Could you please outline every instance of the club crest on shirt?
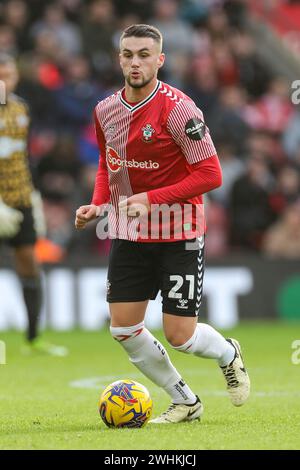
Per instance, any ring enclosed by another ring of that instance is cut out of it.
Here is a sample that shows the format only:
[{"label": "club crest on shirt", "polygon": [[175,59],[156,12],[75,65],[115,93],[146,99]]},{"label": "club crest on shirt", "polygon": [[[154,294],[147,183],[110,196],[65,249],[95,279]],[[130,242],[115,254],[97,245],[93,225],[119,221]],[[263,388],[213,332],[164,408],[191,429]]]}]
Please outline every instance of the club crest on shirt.
[{"label": "club crest on shirt", "polygon": [[152,137],[155,132],[155,129],[152,128],[151,124],[147,123],[142,129],[142,140],[147,143],[151,143],[153,141]]}]

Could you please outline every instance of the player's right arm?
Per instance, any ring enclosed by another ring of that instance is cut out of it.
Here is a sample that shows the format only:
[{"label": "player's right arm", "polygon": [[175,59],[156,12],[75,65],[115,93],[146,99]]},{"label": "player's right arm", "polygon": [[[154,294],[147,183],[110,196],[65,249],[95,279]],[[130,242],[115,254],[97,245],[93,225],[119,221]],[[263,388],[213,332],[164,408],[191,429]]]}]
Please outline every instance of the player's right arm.
[{"label": "player's right arm", "polygon": [[109,201],[110,197],[109,182],[106,160],[106,142],[95,108],[94,114],[95,128],[98,144],[100,151],[98,171],[97,171],[93,195],[91,204],[79,207],[76,213],[75,226],[77,229],[81,229],[85,228],[86,224],[98,217],[101,213],[101,208],[105,206]]}]

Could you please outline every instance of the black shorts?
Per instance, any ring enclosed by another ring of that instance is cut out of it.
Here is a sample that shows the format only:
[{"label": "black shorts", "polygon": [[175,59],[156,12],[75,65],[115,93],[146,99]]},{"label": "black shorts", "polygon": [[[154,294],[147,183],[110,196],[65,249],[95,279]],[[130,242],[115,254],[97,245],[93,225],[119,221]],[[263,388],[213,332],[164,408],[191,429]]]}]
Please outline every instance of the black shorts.
[{"label": "black shorts", "polygon": [[37,239],[36,232],[34,226],[34,221],[32,212],[32,208],[27,208],[21,207],[23,208],[17,208],[23,215],[23,220],[20,225],[20,229],[18,233],[14,237],[8,238],[4,238],[0,239],[0,242],[6,243],[15,248],[24,245],[34,245]]},{"label": "black shorts", "polygon": [[161,291],[163,312],[182,316],[189,316],[193,317],[198,315],[202,297],[202,291],[204,268],[204,237],[187,242],[183,241],[154,243],[143,243],[117,239],[113,240],[109,257],[109,263],[107,283],[107,299],[108,303],[121,302],[134,302],[155,299],[159,290]]}]

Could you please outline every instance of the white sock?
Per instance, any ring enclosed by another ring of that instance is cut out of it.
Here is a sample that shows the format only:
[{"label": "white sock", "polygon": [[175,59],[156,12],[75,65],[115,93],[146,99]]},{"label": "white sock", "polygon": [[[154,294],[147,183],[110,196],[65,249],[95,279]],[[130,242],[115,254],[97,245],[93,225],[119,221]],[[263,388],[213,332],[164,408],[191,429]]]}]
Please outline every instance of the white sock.
[{"label": "white sock", "polygon": [[110,327],[111,335],[121,344],[128,354],[130,360],[142,373],[156,384],[164,389],[171,397],[173,403],[177,403],[193,404],[196,400],[196,396],[185,383],[171,362],[167,352],[161,344],[144,326],[144,321],[143,323],[128,327]]},{"label": "white sock", "polygon": [[184,344],[173,349],[175,349],[184,352],[193,354],[200,357],[216,359],[220,367],[230,364],[235,356],[235,349],[224,337],[208,324],[198,323],[192,337]]}]

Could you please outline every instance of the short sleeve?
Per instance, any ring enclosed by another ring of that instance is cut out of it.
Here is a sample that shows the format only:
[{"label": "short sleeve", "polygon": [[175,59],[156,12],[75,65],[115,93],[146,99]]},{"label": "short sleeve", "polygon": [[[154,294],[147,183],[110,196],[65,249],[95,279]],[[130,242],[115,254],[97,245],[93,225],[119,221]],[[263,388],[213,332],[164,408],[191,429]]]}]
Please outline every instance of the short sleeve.
[{"label": "short sleeve", "polygon": [[172,136],[174,140],[180,147],[185,157],[189,164],[193,164],[199,162],[217,154],[216,150],[212,141],[209,130],[204,121],[203,114],[199,108],[195,104],[192,100],[185,99],[177,103],[170,113],[167,120],[167,130]]}]

